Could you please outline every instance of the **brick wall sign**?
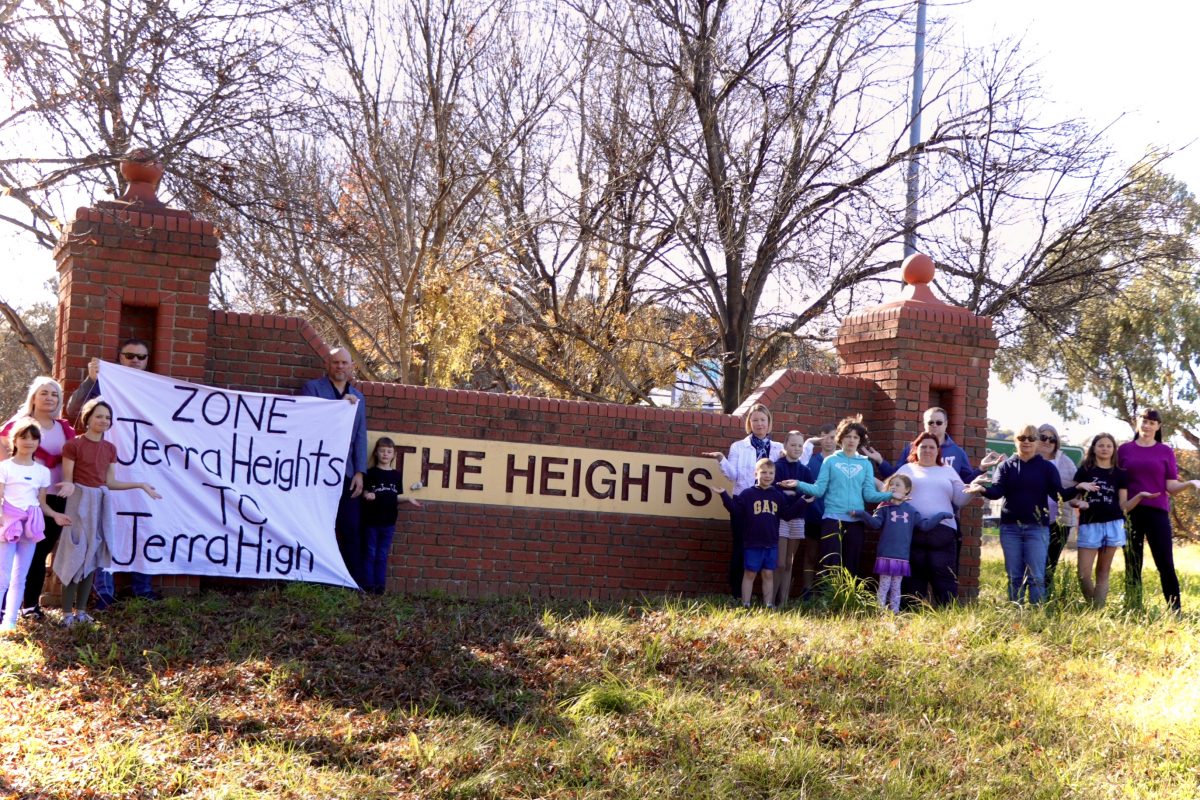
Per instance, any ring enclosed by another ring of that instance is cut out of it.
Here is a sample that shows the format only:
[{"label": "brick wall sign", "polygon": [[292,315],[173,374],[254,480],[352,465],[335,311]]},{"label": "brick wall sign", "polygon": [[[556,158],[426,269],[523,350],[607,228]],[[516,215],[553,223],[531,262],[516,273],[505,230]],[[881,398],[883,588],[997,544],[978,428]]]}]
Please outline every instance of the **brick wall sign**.
[{"label": "brick wall sign", "polygon": [[[835,343],[841,361],[837,376],[781,369],[758,386],[732,415],[364,382],[369,429],[400,442],[406,486],[421,480],[423,509],[403,506],[387,580],[390,591],[442,591],[461,596],[524,595],[606,599],[660,593],[725,592],[729,523],[713,490],[723,482],[716,463],[699,452],[726,449],[744,435],[743,420],[752,402],[763,402],[773,410],[775,439],[794,428],[811,435],[819,425],[862,413],[877,447],[891,458],[921,429],[921,409],[934,404],[949,409],[952,434],[976,462],[983,452],[988,368],[997,344],[989,320],[939,301],[930,291],[932,264],[924,273],[905,273],[906,286],[898,300],[846,317]],[[227,312],[208,308],[210,280],[219,257],[217,230],[189,213],[134,197],[79,209],[58,243],[59,307],[55,373],[71,392],[83,376],[89,357],[111,358],[123,336],[137,335],[152,342],[152,371],[217,387],[294,394],[305,380],[320,376],[329,347],[306,321],[292,317]],[[970,599],[979,591],[979,512],[968,510],[959,565],[960,597]],[[196,587],[195,578],[155,576],[159,588],[182,590]],[[869,570],[874,554],[869,546],[861,566]]]},{"label": "brick wall sign", "polygon": [[405,487],[421,482],[420,499],[439,502],[700,519],[726,519],[728,515],[721,502],[718,491],[732,488],[712,459],[649,453],[536,445],[511,442],[423,436],[394,432],[372,432],[370,448],[382,434],[396,443],[396,461]]}]

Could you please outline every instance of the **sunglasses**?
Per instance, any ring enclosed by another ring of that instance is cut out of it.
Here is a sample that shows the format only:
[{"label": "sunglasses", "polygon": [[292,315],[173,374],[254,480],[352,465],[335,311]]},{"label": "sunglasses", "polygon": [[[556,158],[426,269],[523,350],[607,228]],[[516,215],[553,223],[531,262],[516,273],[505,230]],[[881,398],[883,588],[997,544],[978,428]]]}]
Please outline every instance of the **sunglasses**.
[{"label": "sunglasses", "polygon": [[1041,442],[1046,443],[1055,443],[1058,441],[1055,437],[1047,435],[1040,435],[1039,438]]},{"label": "sunglasses", "polygon": [[122,352],[120,354],[122,358],[139,361],[146,361],[150,355],[145,354]]},{"label": "sunglasses", "polygon": [[946,424],[946,420],[927,420],[925,424],[935,426],[942,426]]},{"label": "sunglasses", "polygon": [[1016,440],[1019,442],[1023,442],[1032,443],[1038,441],[1038,437],[1034,436],[1017,435]]}]

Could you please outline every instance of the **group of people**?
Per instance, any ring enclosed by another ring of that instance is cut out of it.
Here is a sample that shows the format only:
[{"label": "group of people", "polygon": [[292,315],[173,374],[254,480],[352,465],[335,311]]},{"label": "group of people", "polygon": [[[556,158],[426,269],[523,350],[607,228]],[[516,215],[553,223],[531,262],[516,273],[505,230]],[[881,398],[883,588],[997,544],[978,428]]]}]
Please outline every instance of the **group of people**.
[{"label": "group of people", "polygon": [[[87,376],[64,407],[62,387],[50,377],[36,377],[21,408],[0,427],[0,586],[4,612],[0,616],[0,633],[16,630],[18,617],[44,620],[41,600],[51,553],[54,573],[62,585],[62,621],[66,627],[95,620],[89,613],[89,598],[95,590],[95,610],[102,610],[116,601],[111,561],[114,516],[107,492],[137,489],[156,499],[162,499],[153,485],[118,480],[115,474],[116,447],[104,437],[116,417],[111,404],[103,399],[98,376],[99,361],[90,361]],[[384,437],[377,441],[368,466],[365,399],[351,381],[353,366],[348,351],[338,348],[328,355],[325,375],[304,385],[299,394],[330,399],[347,399],[357,405],[347,463],[348,467],[335,525],[339,549],[352,577],[368,592],[383,593],[399,502],[421,505],[405,495],[395,464],[395,443]],[[151,349],[143,339],[127,339],[116,351],[119,364],[136,369],[148,369]],[[150,576],[132,571],[129,585],[134,596],[157,601]]]},{"label": "group of people", "polygon": [[[1113,556],[1125,546],[1128,583],[1139,587],[1143,545],[1148,541],[1169,607],[1180,609],[1180,588],[1173,561],[1169,495],[1200,487],[1200,481],[1180,481],[1173,450],[1162,442],[1162,419],[1153,408],[1140,413],[1137,438],[1119,446],[1111,434],[1096,435],[1078,469],[1062,452],[1053,426],[1027,426],[1016,434],[1016,453],[1006,460],[989,449],[977,468],[948,434],[947,411],[935,407],[924,411],[924,430],[905,446],[896,467],[870,446],[868,430],[858,417],[822,427],[813,438],[793,429],[779,442],[771,439],[772,413],[759,403],[745,416],[746,437],[733,443],[728,452],[710,452],[734,488],[722,498],[731,515],[730,592],[747,606],[760,575],[765,606],[785,606],[793,596],[792,575],[800,560],[799,596],[811,597],[821,578],[842,567],[859,577],[867,526],[880,531],[874,564],[880,604],[897,611],[903,596],[941,607],[957,598],[961,536],[958,512],[976,496],[1004,500],[999,529],[1011,601],[1042,603],[1071,526],[1059,518],[1079,512],[1078,566],[1082,593],[1098,607],[1106,601]],[[0,462],[0,593],[4,605],[0,631],[14,630],[18,614],[39,618],[48,555],[62,583],[64,624],[92,621],[86,607],[94,580],[99,610],[116,600],[110,566],[112,520],[106,492],[139,489],[158,499],[154,486],[115,479],[116,449],[104,436],[115,416],[99,385],[96,359],[63,413],[62,387],[50,377],[36,378],[21,409],[0,428],[8,452]],[[327,358],[325,375],[302,386],[301,395],[350,401],[357,407],[335,527],[340,553],[352,578],[367,592],[382,593],[400,503],[420,504],[404,493],[393,440],[380,437],[368,459],[365,397],[352,382],[353,364],[348,351],[337,347]],[[146,370],[151,352],[146,342],[130,338],[117,351],[119,364]],[[157,600],[148,575],[131,573],[133,594]]]},{"label": "group of people", "polygon": [[939,406],[924,411],[924,431],[903,449],[898,469],[869,445],[868,431],[859,418],[847,418],[810,439],[793,429],[779,442],[771,440],[772,412],[759,403],[745,416],[746,437],[733,443],[728,453],[709,451],[734,489],[721,495],[731,518],[730,593],[745,606],[751,605],[754,582],[761,577],[764,606],[777,608],[789,603],[795,556],[802,553],[800,596],[809,599],[820,580],[841,567],[864,579],[861,561],[867,526],[880,531],[874,566],[880,606],[899,611],[902,596],[942,607],[957,598],[961,535],[958,512],[976,496],[1003,500],[999,531],[1011,602],[1041,603],[1071,529],[1068,514],[1079,513],[1078,566],[1081,591],[1096,607],[1105,605],[1115,550],[1126,547],[1127,584],[1140,587],[1142,544],[1148,540],[1169,608],[1181,608],[1179,582],[1174,568],[1169,510],[1169,495],[1200,487],[1200,480],[1180,481],[1173,450],[1162,442],[1162,419],[1150,408],[1139,414],[1137,438],[1119,446],[1111,433],[1094,436],[1078,469],[1063,452],[1054,426],[1027,426],[1016,434],[1016,453],[1007,459],[988,449],[976,470],[965,452],[948,435],[948,414]]},{"label": "group of people", "polygon": [[[62,386],[45,375],[35,379],[20,410],[0,427],[5,452],[0,463],[0,497],[3,511],[0,520],[0,595],[3,599],[0,633],[15,630],[19,616],[44,619],[40,599],[46,575],[47,557],[53,552],[53,569],[62,586],[63,625],[94,621],[87,609],[94,581],[110,564],[114,513],[108,499],[109,491],[140,490],[159,500],[158,492],[148,483],[120,481],[115,477],[116,449],[104,436],[115,418],[112,406],[100,398],[94,363],[89,367],[90,379],[72,397],[66,414],[77,417],[78,430],[63,414]],[[118,358],[130,366],[147,360],[149,351],[145,343],[135,339],[122,343]],[[111,584],[101,581],[97,590],[102,604],[113,602]]]}]

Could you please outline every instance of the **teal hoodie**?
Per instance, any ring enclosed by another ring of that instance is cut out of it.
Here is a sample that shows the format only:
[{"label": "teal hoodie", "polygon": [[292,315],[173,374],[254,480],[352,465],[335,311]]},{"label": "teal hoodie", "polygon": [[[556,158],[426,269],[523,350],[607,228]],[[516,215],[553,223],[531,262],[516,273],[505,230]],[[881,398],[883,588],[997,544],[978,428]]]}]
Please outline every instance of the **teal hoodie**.
[{"label": "teal hoodie", "polygon": [[823,461],[816,483],[797,482],[797,490],[807,495],[823,498],[825,505],[824,518],[856,521],[851,512],[865,510],[865,503],[876,503],[891,499],[891,493],[876,490],[874,479],[874,465],[867,457],[859,454],[851,457],[840,450]]}]

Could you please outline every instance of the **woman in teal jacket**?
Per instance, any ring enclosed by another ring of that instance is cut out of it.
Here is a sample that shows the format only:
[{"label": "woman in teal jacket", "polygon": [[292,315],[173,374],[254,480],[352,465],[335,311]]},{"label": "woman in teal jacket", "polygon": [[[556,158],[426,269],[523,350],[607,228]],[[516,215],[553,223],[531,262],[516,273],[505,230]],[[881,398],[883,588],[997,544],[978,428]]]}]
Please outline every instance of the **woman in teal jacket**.
[{"label": "woman in teal jacket", "polygon": [[824,499],[825,509],[821,527],[820,554],[820,573],[827,574],[832,569],[843,566],[858,577],[867,577],[860,562],[865,535],[864,524],[853,516],[854,511],[865,511],[866,503],[876,503],[893,498],[894,494],[876,489],[873,464],[867,457],[858,453],[859,446],[867,441],[867,428],[855,417],[842,419],[836,433],[836,439],[841,449],[823,461],[816,483],[796,482],[794,488],[804,494]]}]

